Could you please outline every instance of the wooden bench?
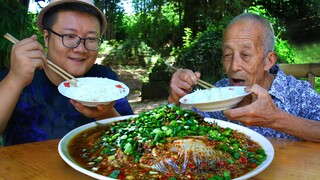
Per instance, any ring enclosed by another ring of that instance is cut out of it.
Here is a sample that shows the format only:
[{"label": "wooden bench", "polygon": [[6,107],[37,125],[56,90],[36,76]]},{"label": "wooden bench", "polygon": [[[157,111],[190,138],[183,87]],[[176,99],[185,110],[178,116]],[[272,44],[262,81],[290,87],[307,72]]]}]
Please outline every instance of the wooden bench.
[{"label": "wooden bench", "polygon": [[314,87],[315,81],[315,77],[320,77],[320,63],[310,63],[308,64],[279,64],[280,68],[284,71],[285,74],[295,76],[293,77],[300,78],[307,78],[310,84]]}]

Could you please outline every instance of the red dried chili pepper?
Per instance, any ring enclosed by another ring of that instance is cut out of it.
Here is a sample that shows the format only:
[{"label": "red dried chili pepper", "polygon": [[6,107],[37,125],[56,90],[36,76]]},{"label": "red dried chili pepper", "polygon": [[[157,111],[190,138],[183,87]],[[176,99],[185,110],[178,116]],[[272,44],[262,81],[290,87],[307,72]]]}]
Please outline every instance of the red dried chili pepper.
[{"label": "red dried chili pepper", "polygon": [[250,167],[254,168],[258,166],[257,165],[253,163],[249,165],[251,166]]},{"label": "red dried chili pepper", "polygon": [[204,168],[208,167],[208,166],[207,162],[202,162],[202,167]]},{"label": "red dried chili pepper", "polygon": [[123,88],[122,85],[119,84],[115,86],[118,88]]},{"label": "red dried chili pepper", "polygon": [[124,175],[120,175],[119,174],[118,179],[125,179],[127,177]]},{"label": "red dried chili pepper", "polygon": [[66,87],[70,87],[70,83],[69,82],[65,82],[64,85]]},{"label": "red dried chili pepper", "polygon": [[192,168],[192,169],[196,168],[196,165],[195,164],[191,164],[191,163],[187,165],[187,168]]},{"label": "red dried chili pepper", "polygon": [[241,159],[240,159],[242,164],[246,164],[247,162],[247,161],[246,157],[241,157]]}]

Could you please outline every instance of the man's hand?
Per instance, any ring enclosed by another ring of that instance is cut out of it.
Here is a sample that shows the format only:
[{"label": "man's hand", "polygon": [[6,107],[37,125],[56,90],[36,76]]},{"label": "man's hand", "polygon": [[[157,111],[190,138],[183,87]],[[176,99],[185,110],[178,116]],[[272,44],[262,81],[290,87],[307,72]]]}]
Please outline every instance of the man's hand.
[{"label": "man's hand", "polygon": [[194,72],[188,69],[178,69],[172,76],[170,84],[170,94],[168,98],[168,102],[172,104],[180,105],[179,100],[183,96],[192,92],[192,88],[196,85],[198,80],[200,77],[200,73],[198,72]]},{"label": "man's hand", "polygon": [[34,76],[35,69],[38,68],[42,69],[46,62],[46,58],[43,47],[42,46],[37,40],[37,36],[34,35],[29,38],[24,39],[15,44],[12,49],[11,56],[10,70],[8,76],[8,77],[14,81],[18,87],[23,88],[29,84],[32,80]]},{"label": "man's hand", "polygon": [[278,109],[272,100],[270,95],[267,90],[266,90],[258,85],[256,85],[256,84],[246,90],[251,91],[252,101],[251,103],[242,107],[237,108],[233,109],[225,110],[224,113],[228,119],[235,120],[240,122],[248,126],[272,127],[277,118],[276,117],[277,113],[280,113],[281,111],[282,110]]},{"label": "man's hand", "polygon": [[74,100],[70,100],[71,103],[76,109],[78,111],[87,117],[91,118],[95,118],[97,120],[114,117],[120,116],[120,114],[115,110],[114,106],[115,102],[114,101],[107,105],[99,105],[96,107],[89,107],[85,106],[78,102]]}]

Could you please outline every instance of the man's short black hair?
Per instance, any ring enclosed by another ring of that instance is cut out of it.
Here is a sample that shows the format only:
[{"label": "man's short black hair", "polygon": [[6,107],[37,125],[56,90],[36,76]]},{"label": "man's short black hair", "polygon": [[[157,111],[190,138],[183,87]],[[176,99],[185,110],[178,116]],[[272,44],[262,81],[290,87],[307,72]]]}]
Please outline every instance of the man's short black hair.
[{"label": "man's short black hair", "polygon": [[64,3],[66,4],[61,4],[54,7],[53,7],[44,14],[43,21],[43,29],[45,29],[52,28],[52,27],[55,22],[57,17],[57,13],[61,11],[71,11],[82,12],[90,14],[98,18],[100,23],[100,33],[102,33],[103,20],[100,17],[96,10],[93,8],[84,4],[76,3]]}]

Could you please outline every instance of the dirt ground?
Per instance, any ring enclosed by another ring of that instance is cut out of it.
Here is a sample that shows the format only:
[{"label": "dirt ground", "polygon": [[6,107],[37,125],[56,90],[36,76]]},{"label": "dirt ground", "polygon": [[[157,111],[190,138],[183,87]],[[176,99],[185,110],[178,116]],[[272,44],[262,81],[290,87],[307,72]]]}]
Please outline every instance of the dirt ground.
[{"label": "dirt ground", "polygon": [[111,67],[118,75],[119,79],[125,84],[129,87],[130,91],[129,96],[128,94],[127,98],[134,112],[134,114],[138,114],[144,111],[147,111],[152,109],[161,105],[167,104],[167,98],[159,99],[141,100],[141,92],[142,82],[141,77],[148,75],[146,69],[140,68],[130,69],[126,69],[119,67]]}]

